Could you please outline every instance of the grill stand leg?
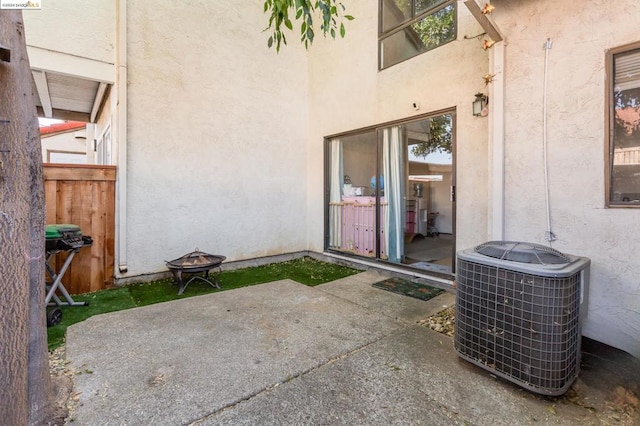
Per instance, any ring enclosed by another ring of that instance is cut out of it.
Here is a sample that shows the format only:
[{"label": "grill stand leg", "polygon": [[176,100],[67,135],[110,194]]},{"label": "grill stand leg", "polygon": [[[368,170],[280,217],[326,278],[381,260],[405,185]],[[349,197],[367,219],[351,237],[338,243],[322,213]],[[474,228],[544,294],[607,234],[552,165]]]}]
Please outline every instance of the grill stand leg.
[{"label": "grill stand leg", "polygon": [[[87,302],[75,302],[62,283],[62,278],[70,265],[73,258],[80,249],[74,249],[69,251],[68,256],[58,274],[57,275],[50,265],[50,261],[57,251],[48,252],[45,265],[47,272],[53,281],[49,287],[47,284],[47,295],[45,299],[45,306],[85,306]],[[56,290],[60,292],[67,302],[64,302],[55,294]],[[55,301],[50,303],[51,299]]]}]

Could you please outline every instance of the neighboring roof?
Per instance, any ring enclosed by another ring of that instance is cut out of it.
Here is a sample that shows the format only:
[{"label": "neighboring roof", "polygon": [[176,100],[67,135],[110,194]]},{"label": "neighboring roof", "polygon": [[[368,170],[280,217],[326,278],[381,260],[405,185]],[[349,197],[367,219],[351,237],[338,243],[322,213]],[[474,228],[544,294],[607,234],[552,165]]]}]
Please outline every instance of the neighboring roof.
[{"label": "neighboring roof", "polygon": [[66,121],[66,122],[54,124],[47,126],[40,127],[40,135],[43,136],[47,135],[49,136],[55,134],[68,132],[83,129],[86,127],[86,123],[82,122],[72,121]]}]

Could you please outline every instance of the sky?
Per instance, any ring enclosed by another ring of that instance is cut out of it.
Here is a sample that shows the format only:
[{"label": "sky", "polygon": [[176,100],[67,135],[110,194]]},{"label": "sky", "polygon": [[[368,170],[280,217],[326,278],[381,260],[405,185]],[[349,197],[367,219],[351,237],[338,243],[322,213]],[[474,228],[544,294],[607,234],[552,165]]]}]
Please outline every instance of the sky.
[{"label": "sky", "polygon": [[50,119],[44,118],[39,117],[38,119],[40,124],[40,127],[47,126],[64,122],[63,120]]}]

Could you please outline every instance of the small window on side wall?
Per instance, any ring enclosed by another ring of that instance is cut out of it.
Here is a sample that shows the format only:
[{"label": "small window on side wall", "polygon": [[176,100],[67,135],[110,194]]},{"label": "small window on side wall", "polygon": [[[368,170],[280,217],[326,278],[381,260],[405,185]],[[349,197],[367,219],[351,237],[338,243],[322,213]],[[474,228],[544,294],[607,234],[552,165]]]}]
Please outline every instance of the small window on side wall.
[{"label": "small window on side wall", "polygon": [[607,182],[606,204],[611,207],[640,207],[640,42],[610,50],[607,55],[607,74],[610,80],[608,84],[608,117],[606,178]]},{"label": "small window on side wall", "polygon": [[379,69],[384,69],[456,39],[456,2],[451,0],[380,0],[379,47]]}]

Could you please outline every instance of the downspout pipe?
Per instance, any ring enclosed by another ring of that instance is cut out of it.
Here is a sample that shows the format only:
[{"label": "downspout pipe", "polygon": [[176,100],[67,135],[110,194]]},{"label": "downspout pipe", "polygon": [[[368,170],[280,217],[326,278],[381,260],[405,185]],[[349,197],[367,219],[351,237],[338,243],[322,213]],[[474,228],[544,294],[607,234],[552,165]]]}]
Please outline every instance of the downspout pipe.
[{"label": "downspout pipe", "polygon": [[117,45],[117,100],[116,115],[118,142],[118,172],[116,190],[116,260],[117,264],[116,275],[120,277],[128,272],[127,261],[127,15],[126,0],[117,0],[116,5]]},{"label": "downspout pipe", "polygon": [[490,208],[489,235],[491,240],[505,240],[505,141],[504,137],[505,93],[505,56],[506,44],[503,39],[492,47],[490,58],[490,73],[495,76],[490,88],[489,101],[490,110],[489,119],[489,140],[490,144],[489,169],[491,174],[489,192]]}]

